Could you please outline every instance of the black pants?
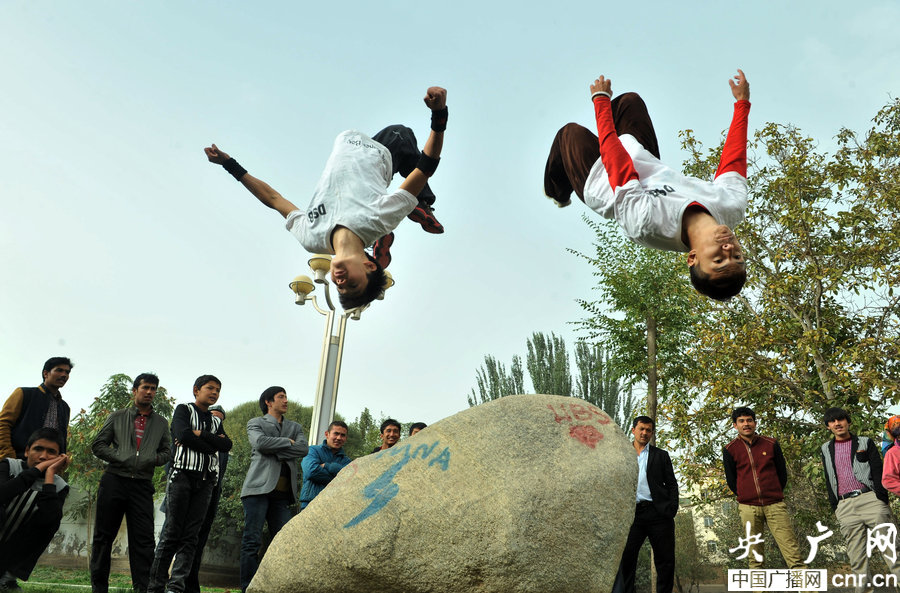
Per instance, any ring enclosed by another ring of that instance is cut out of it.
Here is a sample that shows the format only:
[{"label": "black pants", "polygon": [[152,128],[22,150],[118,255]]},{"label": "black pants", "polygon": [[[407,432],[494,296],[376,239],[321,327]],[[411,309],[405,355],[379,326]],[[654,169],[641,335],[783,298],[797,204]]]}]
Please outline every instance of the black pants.
[{"label": "black pants", "polygon": [[634,593],[636,570],[639,552],[644,540],[649,538],[657,572],[657,593],[671,593],[674,585],[675,559],[675,528],[674,519],[663,516],[652,504],[641,504],[636,508],[634,520],[630,529],[613,589],[613,593]]},{"label": "black pants", "polygon": [[[167,510],[166,517],[155,553],[152,566],[148,591],[152,593],[161,593],[165,590],[181,593],[185,592],[185,583],[192,567],[200,531],[207,512],[212,492],[216,484],[216,476],[178,470],[172,470],[167,487]],[[168,570],[174,556],[175,560],[170,575]]]},{"label": "black pants", "polygon": [[[399,173],[405,178],[415,169],[421,153],[417,145],[416,137],[410,128],[400,125],[391,125],[378,132],[371,138],[388,148],[391,154],[393,165],[393,174]],[[432,206],[436,198],[427,182],[424,188],[417,197],[420,202],[424,202]]]},{"label": "black pants", "polygon": [[20,579],[27,580],[40,557],[49,544],[59,528],[62,517],[61,513],[50,514],[38,512],[25,521],[0,544],[0,576],[8,572]]},{"label": "black pants", "polygon": [[[208,539],[218,506],[221,493],[221,486],[217,485],[213,490],[207,512],[200,530],[191,570],[186,579],[184,593],[201,593],[199,581],[199,573],[204,549]],[[223,472],[221,464],[219,470]]]},{"label": "black pants", "polygon": [[[560,129],[553,141],[545,168],[544,189],[546,195],[563,203],[568,202],[572,190],[583,201],[583,190],[590,171],[600,156],[598,136],[580,124],[568,123]],[[611,103],[614,124],[618,135],[630,134],[647,150],[657,158],[660,158],[657,138],[645,104],[637,93],[625,93],[614,98]]]},{"label": "black pants", "polygon": [[90,564],[91,581],[93,593],[106,593],[108,589],[112,546],[124,517],[127,522],[128,552],[133,588],[137,592],[143,592],[147,590],[155,543],[154,532],[153,486],[151,480],[126,478],[107,472],[101,478],[97,499],[97,509]]}]

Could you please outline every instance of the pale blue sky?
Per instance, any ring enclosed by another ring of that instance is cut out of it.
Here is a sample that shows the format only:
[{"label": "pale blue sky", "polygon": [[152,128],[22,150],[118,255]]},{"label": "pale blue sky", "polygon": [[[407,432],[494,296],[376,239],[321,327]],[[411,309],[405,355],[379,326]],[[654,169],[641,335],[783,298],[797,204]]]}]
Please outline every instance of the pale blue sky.
[{"label": "pale blue sky", "polygon": [[408,221],[398,228],[391,269],[398,284],[348,329],[338,410],[352,419],[365,407],[409,421],[433,422],[464,408],[476,369],[488,352],[507,362],[533,331],[561,332],[571,344],[576,337],[568,323],[583,316],[575,298],[593,299],[591,269],[565,249],[591,250],[591,233],[580,220],[583,204],[557,211],[542,195],[542,174],[548,146],[558,126],[572,120],[592,127],[588,85],[599,73],[611,77],[615,92],[639,91],[649,105],[666,162],[681,163],[676,132],[689,127],[707,144],[715,143],[730,120],[732,99],[726,81],[741,66],[752,85],[751,130],[769,121],[794,123],[827,146],[841,125],[860,130],[900,87],[895,61],[900,43],[892,28],[900,19],[897,3],[759,2],[743,5],[714,2],[615,4],[564,1],[535,5],[483,2],[450,2],[439,8],[424,2],[30,2],[0,2],[0,205],[0,262],[7,285],[0,295],[0,393],[39,382],[41,364],[49,355],[68,354],[77,365],[64,394],[75,410],[88,405],[108,375],[155,370],[178,401],[188,401],[194,377],[211,372],[223,379],[222,404],[229,407],[254,398],[269,384],[284,385],[293,401],[312,403],[324,322],[312,309],[296,307],[286,284],[305,269],[307,256],[274,211],[266,210],[222,170],[207,163],[201,149],[213,141],[297,204],[306,204],[337,133],[350,127],[373,133],[388,123],[407,123],[424,141],[429,117],[421,98],[429,84],[447,87],[450,117],[442,163],[432,183],[445,235],[428,235]]}]

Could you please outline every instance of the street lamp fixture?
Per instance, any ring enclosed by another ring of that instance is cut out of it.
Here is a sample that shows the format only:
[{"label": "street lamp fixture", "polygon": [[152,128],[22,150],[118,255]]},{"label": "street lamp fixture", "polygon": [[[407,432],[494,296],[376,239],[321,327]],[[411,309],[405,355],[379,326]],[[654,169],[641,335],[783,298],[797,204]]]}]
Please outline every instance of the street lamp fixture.
[{"label": "street lamp fixture", "polygon": [[[318,380],[311,421],[309,440],[310,444],[318,444],[334,417],[347,319],[359,320],[363,311],[369,308],[368,304],[341,312],[337,334],[333,330],[336,310],[331,299],[328,275],[330,270],[331,256],[327,254],[315,254],[308,262],[315,279],[302,275],[296,277],[289,285],[296,296],[295,303],[302,306],[309,300],[317,312],[326,317],[325,330]],[[315,283],[323,286],[325,305],[324,309],[317,301],[316,295],[309,296],[315,289]],[[385,271],[387,279],[384,290],[394,285],[394,281],[390,273]],[[384,297],[384,291],[377,297],[381,301]]]}]

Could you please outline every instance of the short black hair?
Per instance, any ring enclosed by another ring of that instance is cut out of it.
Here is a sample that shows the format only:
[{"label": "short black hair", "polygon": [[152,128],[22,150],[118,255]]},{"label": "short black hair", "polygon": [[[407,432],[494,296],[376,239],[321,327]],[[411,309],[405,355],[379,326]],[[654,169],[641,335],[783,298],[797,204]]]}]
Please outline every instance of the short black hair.
[{"label": "short black hair", "polygon": [[418,422],[411,424],[409,430],[409,434],[412,435],[413,431],[418,428],[419,430],[423,429],[427,427],[427,424],[423,422]]},{"label": "short black hair", "polygon": [[851,415],[845,410],[838,407],[833,407],[826,410],[824,414],[823,421],[826,426],[836,420],[846,420],[851,423]]},{"label": "short black hair", "polygon": [[159,385],[159,378],[155,374],[149,373],[140,373],[134,380],[132,390],[133,391],[139,388],[142,383],[146,383],[154,385],[158,387]]},{"label": "short black hair", "polygon": [[384,433],[385,429],[389,426],[393,425],[397,427],[399,432],[401,430],[401,426],[399,422],[393,418],[389,418],[384,420],[380,426],[380,433]]},{"label": "short black hair", "polygon": [[199,389],[208,383],[213,382],[217,383],[221,389],[222,383],[218,378],[213,375],[209,374],[205,374],[197,378],[194,383],[193,387],[194,391]]},{"label": "short black hair", "polygon": [[68,365],[70,369],[75,368],[71,361],[68,357],[52,357],[44,363],[42,371],[42,380],[43,378],[43,373],[49,372],[54,368],[61,365]]},{"label": "short black hair", "polygon": [[366,274],[368,282],[365,288],[359,293],[354,295],[348,294],[339,294],[339,300],[344,310],[352,309],[370,303],[378,297],[385,289],[387,278],[384,269],[370,254],[366,253],[366,257],[375,264],[376,269]]},{"label": "short black hair", "polygon": [[348,426],[345,422],[338,420],[333,420],[329,425],[326,431],[330,432],[333,427],[336,426],[344,428],[345,430],[349,430]]},{"label": "short black hair", "polygon": [[732,423],[736,423],[736,422],[739,417],[748,416],[752,417],[755,422],[756,418],[756,413],[750,408],[745,406],[741,406],[734,409],[731,415]]},{"label": "short black hair", "polygon": [[722,270],[723,274],[718,276],[714,279],[709,275],[699,269],[699,263],[689,267],[690,279],[693,286],[700,293],[712,299],[719,301],[727,301],[739,293],[746,282],[746,265],[736,262],[725,266]]},{"label": "short black hair", "polygon": [[274,402],[275,395],[281,392],[286,392],[285,388],[278,386],[271,386],[263,391],[259,398],[259,405],[263,416],[268,413],[268,408],[265,402]]},{"label": "short black hair", "polygon": [[43,427],[36,430],[31,434],[26,442],[26,449],[31,447],[32,444],[38,440],[42,439],[54,442],[57,444],[61,452],[63,448],[63,442],[60,431],[54,428]]},{"label": "short black hair", "polygon": [[633,421],[632,425],[632,429],[636,428],[637,424],[640,423],[650,424],[653,430],[655,431],[655,421],[648,416],[643,415],[641,416],[637,416]]}]

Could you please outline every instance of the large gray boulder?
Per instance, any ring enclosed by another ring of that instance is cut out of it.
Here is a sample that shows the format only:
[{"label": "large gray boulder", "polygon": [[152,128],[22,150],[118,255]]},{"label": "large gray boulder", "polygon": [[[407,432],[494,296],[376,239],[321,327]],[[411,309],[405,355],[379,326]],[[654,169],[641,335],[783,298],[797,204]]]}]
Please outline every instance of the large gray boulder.
[{"label": "large gray boulder", "polygon": [[474,407],[438,422],[390,449],[355,460],[302,512],[281,530],[268,550],[248,591],[252,593],[464,593],[496,592],[573,593],[610,592],[633,515],[637,472],[635,451],[619,427],[600,409],[578,399],[549,395],[515,395]]}]

